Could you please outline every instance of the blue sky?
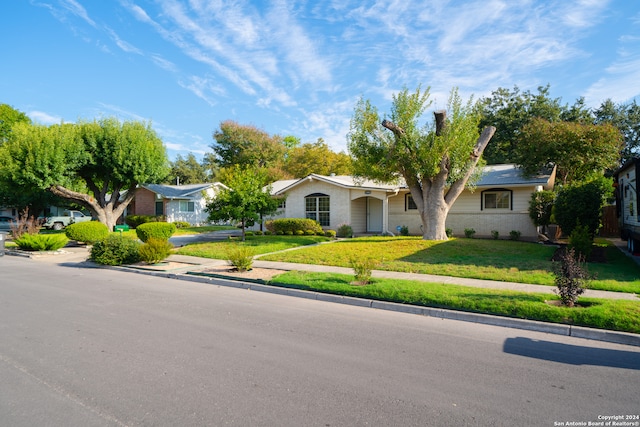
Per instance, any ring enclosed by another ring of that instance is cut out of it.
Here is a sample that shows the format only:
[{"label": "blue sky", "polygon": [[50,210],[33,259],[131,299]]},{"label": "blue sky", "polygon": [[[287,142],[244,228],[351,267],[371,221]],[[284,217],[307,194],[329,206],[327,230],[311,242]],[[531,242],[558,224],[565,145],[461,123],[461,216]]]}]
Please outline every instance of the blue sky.
[{"label": "blue sky", "polygon": [[13,0],[3,2],[0,29],[3,45],[0,72],[0,100],[26,113],[35,121],[46,124],[114,116],[124,120],[148,120],[166,144],[170,158],[192,152],[199,157],[211,150],[212,134],[224,119],[254,125],[272,134],[294,135],[309,143],[322,138],[336,151],[346,150],[346,136],[354,106],[362,95],[384,112],[389,110],[391,95],[404,87],[430,86],[435,109],[445,107],[450,88],[457,87],[463,97],[482,97],[501,87],[535,91],[538,86],[551,84],[551,95],[571,104],[581,95],[592,108],[609,98],[620,104],[640,96],[640,2],[633,0],[461,0],[457,1],[393,0],[385,1],[353,0],[299,1],[269,0]]}]

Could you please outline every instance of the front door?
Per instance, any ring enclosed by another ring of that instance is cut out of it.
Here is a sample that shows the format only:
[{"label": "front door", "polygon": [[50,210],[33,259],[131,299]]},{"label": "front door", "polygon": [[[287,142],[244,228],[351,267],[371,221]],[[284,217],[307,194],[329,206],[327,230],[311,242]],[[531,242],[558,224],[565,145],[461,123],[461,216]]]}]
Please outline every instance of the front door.
[{"label": "front door", "polygon": [[367,200],[367,232],[372,233],[382,233],[383,217],[383,201],[376,198],[368,197]]}]

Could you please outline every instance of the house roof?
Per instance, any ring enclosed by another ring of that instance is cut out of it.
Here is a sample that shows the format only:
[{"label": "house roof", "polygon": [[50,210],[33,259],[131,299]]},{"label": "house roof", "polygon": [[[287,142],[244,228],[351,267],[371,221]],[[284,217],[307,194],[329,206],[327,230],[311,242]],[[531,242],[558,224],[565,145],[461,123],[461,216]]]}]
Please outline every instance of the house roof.
[{"label": "house roof", "polygon": [[498,165],[489,165],[484,167],[483,175],[475,186],[480,187],[502,187],[525,186],[532,186],[540,185],[546,187],[552,187],[555,180],[555,167],[550,171],[546,171],[535,176],[525,177],[517,166],[513,164],[502,164]]},{"label": "house roof", "polygon": [[[477,187],[494,187],[535,186],[541,185],[546,188],[552,188],[555,180],[555,168],[535,176],[525,177],[515,164],[501,164],[499,165],[490,165],[484,167],[483,174],[476,186]],[[397,184],[383,183],[370,180],[356,178],[352,176],[328,176],[311,174],[306,177],[299,179],[277,181],[271,184],[271,194],[276,195],[282,194],[297,186],[310,181],[317,180],[333,184],[341,187],[383,191],[388,192],[393,192],[406,187],[403,181]]]},{"label": "house roof", "polygon": [[373,190],[394,192],[401,187],[397,184],[380,183],[370,180],[357,178],[352,176],[328,176],[315,174],[311,174],[306,177],[299,179],[277,181],[271,184],[271,194],[276,195],[282,194],[301,184],[315,180],[325,182],[345,188],[370,189]]},{"label": "house roof", "polygon": [[190,199],[194,195],[213,187],[218,187],[227,188],[224,184],[217,182],[215,183],[192,184],[182,185],[147,184],[140,185],[142,187],[148,189],[148,190],[160,195],[164,198],[171,199]]}]

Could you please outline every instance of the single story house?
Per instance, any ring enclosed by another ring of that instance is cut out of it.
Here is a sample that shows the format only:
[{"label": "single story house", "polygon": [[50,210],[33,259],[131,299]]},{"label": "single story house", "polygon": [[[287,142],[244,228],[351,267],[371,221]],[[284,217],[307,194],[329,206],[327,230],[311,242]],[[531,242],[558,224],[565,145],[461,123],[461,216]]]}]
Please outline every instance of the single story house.
[{"label": "single story house", "polygon": [[167,222],[184,221],[194,225],[200,225],[208,222],[208,214],[205,210],[208,199],[212,199],[222,188],[227,188],[224,184],[218,182],[214,183],[179,185],[147,184],[139,186],[135,191],[134,199],[127,208],[125,215],[147,215],[164,216]]},{"label": "single story house", "polygon": [[[418,211],[408,188],[403,183],[395,184],[380,183],[368,180],[357,180],[350,176],[327,176],[312,174],[302,179],[276,181],[271,186],[272,196],[287,196],[279,211],[273,218],[311,218],[316,220],[326,229],[336,229],[342,224],[350,224],[355,234],[398,234],[401,226],[407,226],[410,235],[422,235],[422,225]],[[463,236],[465,228],[474,228],[477,237],[490,236],[495,229],[503,237],[509,236],[511,231],[519,231],[522,239],[537,240],[538,231],[527,213],[532,192],[553,188],[555,179],[555,168],[546,173],[530,177],[523,176],[520,170],[512,164],[486,166],[480,179],[473,190],[465,189],[453,205],[447,218],[446,227],[452,229],[454,235]]]}]

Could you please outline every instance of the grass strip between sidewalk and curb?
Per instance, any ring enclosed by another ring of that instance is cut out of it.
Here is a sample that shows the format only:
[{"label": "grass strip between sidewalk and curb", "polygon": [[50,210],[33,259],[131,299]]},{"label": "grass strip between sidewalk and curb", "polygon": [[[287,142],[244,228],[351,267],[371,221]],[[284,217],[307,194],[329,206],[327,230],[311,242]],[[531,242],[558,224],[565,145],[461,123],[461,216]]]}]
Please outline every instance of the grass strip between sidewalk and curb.
[{"label": "grass strip between sidewalk and curb", "polygon": [[331,294],[430,307],[451,309],[531,320],[580,326],[624,332],[640,333],[640,302],[589,298],[579,298],[578,307],[571,308],[554,305],[558,298],[547,294],[476,288],[454,285],[390,279],[374,279],[373,283],[364,286],[352,285],[353,279],[352,275],[291,271],[275,277],[268,283],[273,286],[279,286]]}]

